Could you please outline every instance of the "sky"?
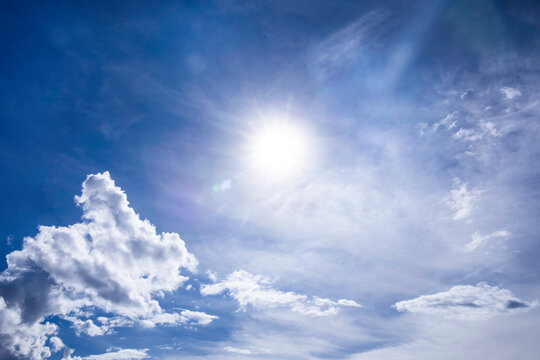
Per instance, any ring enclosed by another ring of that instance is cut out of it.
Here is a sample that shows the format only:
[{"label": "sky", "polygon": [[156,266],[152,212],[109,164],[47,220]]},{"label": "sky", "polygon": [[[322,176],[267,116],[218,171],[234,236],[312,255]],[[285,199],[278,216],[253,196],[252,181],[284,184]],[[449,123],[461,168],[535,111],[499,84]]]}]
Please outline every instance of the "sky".
[{"label": "sky", "polygon": [[27,1],[2,0],[0,11],[0,359],[124,360],[335,359],[351,360],[538,359],[540,323],[540,6],[535,0],[299,1]]}]

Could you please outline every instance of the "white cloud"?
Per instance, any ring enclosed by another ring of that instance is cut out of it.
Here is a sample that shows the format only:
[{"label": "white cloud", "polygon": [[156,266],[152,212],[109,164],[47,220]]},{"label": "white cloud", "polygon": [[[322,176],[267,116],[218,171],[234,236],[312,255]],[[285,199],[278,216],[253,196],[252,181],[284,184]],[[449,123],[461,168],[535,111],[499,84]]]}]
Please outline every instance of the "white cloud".
[{"label": "white cloud", "polygon": [[367,40],[375,36],[374,30],[386,16],[383,12],[373,11],[364,15],[352,23],[337,31],[326,38],[316,47],[313,55],[312,64],[320,71],[320,75],[327,75],[344,66],[349,65],[362,56],[362,52],[367,45],[374,40]]},{"label": "white cloud", "polygon": [[[0,358],[5,359],[19,358],[32,359],[41,359],[49,357],[51,354],[50,350],[46,343],[48,337],[56,332],[57,328],[56,325],[47,322],[43,324],[37,322],[27,323],[24,320],[25,317],[20,307],[16,306],[8,306],[4,298],[0,296]],[[53,342],[52,347],[56,346]]]},{"label": "white cloud", "polygon": [[214,320],[219,318],[216,316],[207,314],[203,312],[194,311],[188,310],[183,310],[178,313],[160,313],[153,316],[147,319],[141,321],[141,325],[145,327],[150,328],[154,327],[157,325],[174,326],[183,324],[190,325],[206,325],[210,323]]},{"label": "white cloud", "polygon": [[49,339],[50,345],[51,343],[51,348],[53,352],[56,352],[64,348],[65,348],[65,346],[61,339],[55,336],[54,336]]},{"label": "white cloud", "polygon": [[306,295],[298,294],[294,292],[285,292],[273,289],[271,286],[271,280],[261,275],[253,275],[243,270],[239,270],[232,273],[223,281],[213,284],[206,284],[201,287],[201,294],[205,296],[208,295],[215,295],[226,292],[238,302],[241,309],[245,310],[248,305],[259,308],[287,307],[294,311],[305,315],[316,316],[325,316],[338,314],[338,306],[360,306],[357,303],[351,300],[342,299],[337,302],[316,296],[309,299]]},{"label": "white cloud", "polygon": [[147,353],[149,349],[141,349],[143,350],[135,349],[121,349],[116,351],[115,351],[97,355],[92,355],[84,357],[73,357],[67,356],[66,359],[81,360],[133,360],[146,359],[151,357]]},{"label": "white cloud", "polygon": [[458,131],[453,134],[453,138],[466,141],[473,142],[482,138],[483,134],[479,132],[478,132],[474,129],[464,128],[460,128]]},{"label": "white cloud", "polygon": [[356,307],[362,307],[362,305],[353,300],[344,299],[340,299],[339,301],[338,299],[338,304],[343,306]]},{"label": "white cloud", "polygon": [[508,231],[504,230],[500,230],[487,235],[481,235],[477,232],[475,232],[472,236],[472,241],[466,244],[465,246],[465,250],[468,251],[472,251],[482,245],[490,239],[493,238],[506,238],[510,236],[511,235]]},{"label": "white cloud", "polygon": [[216,282],[218,278],[216,272],[215,272],[211,270],[207,270],[206,273],[211,281]]},{"label": "white cloud", "polygon": [[481,123],[481,125],[483,132],[491,136],[497,137],[502,136],[502,131],[496,128],[495,124],[493,122],[487,121],[485,121]]},{"label": "white cloud", "polygon": [[521,91],[518,89],[510,87],[504,87],[499,90],[505,95],[506,99],[512,99],[516,97],[521,96]]},{"label": "white cloud", "polygon": [[[0,341],[0,350],[32,359],[41,359],[50,356],[49,348],[44,345],[48,336],[54,334],[56,327],[43,321],[47,315],[56,315],[71,321],[77,333],[95,336],[110,333],[113,328],[138,322],[145,326],[151,324],[206,324],[216,317],[207,314],[185,311],[179,314],[165,314],[155,297],[177,289],[188,277],[181,275],[181,269],[196,270],[197,260],[186,248],[185,244],[176,233],[156,233],[155,227],[147,220],[142,220],[129,205],[125,193],[115,185],[108,172],[94,175],[89,175],[82,185],[82,194],[74,199],[83,209],[83,221],[66,227],[40,226],[38,235],[24,238],[23,249],[7,255],[7,268],[0,277],[0,333],[4,335]],[[100,325],[96,325],[91,318],[93,311],[81,310],[97,308],[112,316],[99,318]]]},{"label": "white cloud", "polygon": [[447,130],[450,130],[456,127],[457,121],[455,118],[457,114],[457,111],[454,111],[454,112],[447,114],[447,116],[443,119],[437,123],[433,124],[433,131],[437,131],[440,126],[445,126]]},{"label": "white cloud", "polygon": [[229,352],[244,355],[250,355],[251,353],[251,351],[246,349],[242,349],[229,346],[227,346],[223,348],[223,349]]},{"label": "white cloud", "polygon": [[405,325],[406,333],[400,343],[357,354],[347,358],[349,360],[434,360],[475,359],[508,360],[515,359],[518,353],[519,359],[536,360],[540,351],[540,344],[538,340],[538,334],[540,330],[540,314],[536,308],[526,313],[522,312],[510,317],[495,317],[482,321],[468,322],[464,324],[462,320],[446,319],[442,321],[437,318],[410,318],[406,321],[414,320],[412,327]]},{"label": "white cloud", "polygon": [[459,179],[455,178],[454,181],[454,188],[450,192],[450,196],[446,200],[447,203],[454,212],[454,220],[461,220],[468,219],[470,216],[474,207],[474,203],[478,200],[480,195],[482,191],[474,189],[469,191],[467,188],[467,183],[462,183]]},{"label": "white cloud", "polygon": [[469,319],[473,320],[476,319],[488,318],[500,314],[514,312],[520,309],[527,308],[534,304],[529,304],[515,297],[509,290],[481,283],[475,286],[465,285],[454,286],[450,290],[430,295],[423,295],[417,298],[410,300],[401,301],[394,304],[394,308],[401,312],[408,312],[419,313],[442,316],[446,318]]}]

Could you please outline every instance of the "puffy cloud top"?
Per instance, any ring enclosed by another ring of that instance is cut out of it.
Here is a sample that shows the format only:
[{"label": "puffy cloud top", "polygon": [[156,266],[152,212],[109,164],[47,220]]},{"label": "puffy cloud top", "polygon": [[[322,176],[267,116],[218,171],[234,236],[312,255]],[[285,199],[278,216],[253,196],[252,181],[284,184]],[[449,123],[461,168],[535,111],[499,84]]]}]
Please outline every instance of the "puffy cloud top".
[{"label": "puffy cloud top", "polygon": [[[180,273],[183,268],[195,272],[197,265],[196,257],[188,251],[184,242],[176,233],[156,233],[155,227],[147,220],[141,220],[139,216],[130,206],[125,193],[115,185],[108,172],[89,175],[82,185],[82,193],[74,199],[83,208],[83,221],[66,227],[40,226],[37,236],[25,238],[22,250],[13,252],[7,255],[8,268],[0,276],[0,351],[29,359],[41,359],[50,356],[49,347],[45,345],[47,338],[57,330],[54,324],[44,323],[45,317],[56,315],[72,322],[78,333],[101,336],[115,326],[122,326],[138,322],[145,326],[186,323],[207,324],[216,317],[192,311],[184,311],[180,314],[165,314],[154,297],[176,289],[188,278]],[[111,316],[97,319],[102,326],[95,325],[93,320],[84,317],[92,317],[93,309],[99,309]],[[56,350],[60,343],[54,337],[50,346]]]}]

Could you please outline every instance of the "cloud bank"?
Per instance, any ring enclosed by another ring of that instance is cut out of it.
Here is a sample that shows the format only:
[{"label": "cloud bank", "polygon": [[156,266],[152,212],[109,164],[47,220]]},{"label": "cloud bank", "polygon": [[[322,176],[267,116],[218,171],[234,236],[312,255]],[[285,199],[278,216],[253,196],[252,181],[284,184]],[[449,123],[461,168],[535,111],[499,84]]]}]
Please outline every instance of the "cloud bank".
[{"label": "cloud bank", "polygon": [[[113,181],[107,171],[101,174],[89,175],[82,185],[82,193],[74,199],[83,208],[83,221],[66,227],[40,226],[36,237],[25,237],[22,250],[7,254],[7,268],[0,276],[0,354],[2,358],[44,359],[51,355],[51,349],[58,350],[63,347],[60,338],[52,337],[58,328],[51,320],[55,317],[70,321],[77,334],[96,336],[110,333],[115,327],[126,326],[136,323],[146,327],[152,327],[156,325],[207,324],[217,317],[195,311],[185,310],[179,313],[166,313],[155,298],[180,287],[188,278],[181,274],[182,270],[196,271],[197,263],[195,256],[188,251],[185,244],[176,233],[156,233],[155,227],[147,220],[142,220],[129,205],[126,195]],[[97,310],[106,315],[96,317]]]}]

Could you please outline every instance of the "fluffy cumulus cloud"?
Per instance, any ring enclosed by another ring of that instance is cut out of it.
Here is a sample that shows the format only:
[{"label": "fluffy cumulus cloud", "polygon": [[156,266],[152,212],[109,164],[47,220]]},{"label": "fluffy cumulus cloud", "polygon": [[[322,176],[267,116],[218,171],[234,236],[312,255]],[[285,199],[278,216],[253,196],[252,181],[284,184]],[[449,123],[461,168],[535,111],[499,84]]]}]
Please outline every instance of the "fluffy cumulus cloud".
[{"label": "fluffy cumulus cloud", "polygon": [[496,286],[490,286],[486,284],[479,284],[475,286],[466,285],[454,286],[450,290],[430,295],[423,295],[417,298],[410,300],[401,301],[394,304],[394,308],[400,311],[429,314],[442,316],[446,318],[467,319],[477,319],[488,318],[500,314],[513,312],[534,306],[537,302],[530,304],[523,301],[514,296],[510,291]]},{"label": "fluffy cumulus cloud", "polygon": [[361,305],[352,300],[342,299],[335,301],[328,299],[317,297],[308,298],[308,296],[291,292],[285,292],[277,290],[271,287],[272,282],[269,278],[259,275],[254,275],[242,270],[231,273],[224,281],[213,284],[209,284],[201,286],[201,295],[215,295],[226,292],[237,301],[241,309],[245,310],[248,305],[258,308],[286,307],[291,309],[292,311],[311,316],[325,316],[337,314],[340,306],[356,307],[360,307]]},{"label": "fluffy cumulus cloud", "polygon": [[[28,359],[41,359],[49,357],[51,349],[56,350],[62,347],[60,339],[54,337],[48,338],[56,332],[56,326],[46,320],[54,316],[70,321],[78,334],[101,335],[109,333],[116,327],[138,323],[144,326],[189,324],[206,324],[215,318],[207,314],[186,310],[179,313],[166,314],[155,298],[178,288],[188,278],[180,273],[183,268],[195,272],[198,260],[187,249],[185,244],[176,233],[156,233],[155,227],[147,220],[141,220],[139,216],[130,206],[125,193],[115,185],[108,172],[94,175],[89,175],[82,185],[82,195],[75,197],[75,202],[83,208],[83,221],[66,227],[40,226],[36,237],[25,237],[22,250],[7,254],[7,268],[0,276],[0,353],[5,359],[9,356]],[[93,314],[97,310],[106,315],[97,317]]]}]

